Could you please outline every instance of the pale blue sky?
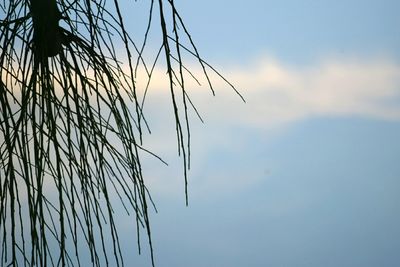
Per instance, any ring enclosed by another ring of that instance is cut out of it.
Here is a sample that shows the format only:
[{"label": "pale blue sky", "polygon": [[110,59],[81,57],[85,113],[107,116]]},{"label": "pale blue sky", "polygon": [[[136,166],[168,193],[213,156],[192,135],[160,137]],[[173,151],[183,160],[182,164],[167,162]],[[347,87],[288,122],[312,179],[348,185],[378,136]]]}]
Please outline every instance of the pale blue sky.
[{"label": "pale blue sky", "polygon": [[250,57],[256,57],[267,51],[280,58],[292,62],[303,61],[307,62],[315,60],[330,54],[343,54],[347,56],[359,55],[368,56],[392,56],[399,60],[400,35],[398,30],[399,20],[397,13],[400,7],[400,3],[394,0],[374,1],[341,0],[337,1],[323,0],[317,1],[313,0],[297,1],[299,0],[271,1],[256,0],[246,1],[238,1],[180,1],[185,20],[192,30],[197,43],[212,57],[248,59]]},{"label": "pale blue sky", "polygon": [[[151,215],[156,262],[159,267],[178,267],[305,266],[309,267],[352,266],[400,266],[400,96],[400,1],[324,1],[265,1],[260,0],[238,1],[175,1],[203,56],[214,65],[239,87],[249,103],[243,104],[221,83],[216,82],[217,98],[210,98],[205,88],[203,94],[195,90],[193,98],[205,118],[205,124],[198,123],[193,115],[193,167],[189,175],[189,208],[184,206],[183,181],[180,162],[176,158],[173,129],[166,126],[173,122],[161,108],[167,107],[162,91],[150,94],[148,108],[154,133],[147,143],[170,163],[169,168],[149,159],[143,164],[149,178],[149,186],[160,213]],[[137,256],[134,252],[135,234],[133,224],[125,225],[124,244],[131,248],[127,260],[137,266],[151,266],[147,255]],[[134,8],[144,5],[143,1],[129,4]],[[133,25],[136,17],[131,15]]]}]

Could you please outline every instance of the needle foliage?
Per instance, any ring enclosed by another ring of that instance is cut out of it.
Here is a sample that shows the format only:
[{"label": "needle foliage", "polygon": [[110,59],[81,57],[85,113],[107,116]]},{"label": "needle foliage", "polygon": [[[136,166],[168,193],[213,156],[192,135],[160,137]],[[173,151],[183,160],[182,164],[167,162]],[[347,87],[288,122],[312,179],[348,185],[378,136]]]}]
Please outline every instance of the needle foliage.
[{"label": "needle foliage", "polygon": [[[190,132],[188,120],[188,108],[194,108],[185,89],[185,77],[192,75],[183,63],[183,54],[194,57],[202,68],[204,76],[213,90],[207,71],[217,72],[201,58],[190,36],[173,0],[148,0],[146,30],[141,43],[135,43],[127,31],[119,0],[0,0],[0,66],[1,70],[0,91],[0,266],[86,266],[83,259],[87,257],[93,266],[124,266],[124,261],[119,240],[114,209],[115,205],[122,205],[128,213],[135,215],[139,253],[141,248],[140,232],[144,231],[148,241],[153,265],[154,261],[148,210],[153,204],[142,174],[140,152],[151,153],[142,146],[142,135],[147,132],[147,123],[143,111],[144,96],[139,97],[136,86],[137,69],[145,69],[147,84],[151,81],[154,67],[162,57],[166,70],[174,116],[179,153],[182,157],[186,189],[190,152]],[[151,27],[154,23],[158,24],[161,35],[160,49],[156,53],[155,60],[147,63],[143,56]],[[182,45],[181,38],[185,38],[188,45]]]}]

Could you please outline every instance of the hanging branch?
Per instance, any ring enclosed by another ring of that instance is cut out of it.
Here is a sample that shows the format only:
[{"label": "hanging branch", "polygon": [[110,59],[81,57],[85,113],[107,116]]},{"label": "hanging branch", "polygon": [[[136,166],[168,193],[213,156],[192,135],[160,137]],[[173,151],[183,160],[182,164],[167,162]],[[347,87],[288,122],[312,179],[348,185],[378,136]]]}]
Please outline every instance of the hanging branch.
[{"label": "hanging branch", "polygon": [[[144,228],[147,236],[153,267],[154,261],[149,214],[149,204],[154,205],[146,187],[141,166],[140,151],[151,153],[142,147],[143,121],[148,128],[143,109],[145,94],[141,101],[137,94],[135,76],[140,65],[146,70],[148,80],[146,92],[161,49],[150,69],[143,57],[155,10],[154,0],[150,1],[149,16],[144,40],[142,46],[137,46],[126,30],[118,0],[2,0],[0,4],[0,69],[0,247],[0,266],[86,266],[82,261],[82,255],[90,255],[91,266],[125,266],[114,216],[114,207],[119,204],[123,206],[128,214],[132,212],[136,215],[137,242],[140,254],[140,229]],[[190,132],[188,110],[190,106],[196,111],[186,91],[184,75],[195,78],[184,65],[182,52],[188,52],[197,59],[213,92],[207,69],[214,71],[200,56],[172,0],[158,0],[158,9],[161,27],[162,41],[175,120],[178,144],[178,153],[183,157],[186,203],[188,203],[187,172],[190,167]],[[126,73],[113,45],[119,41],[123,44],[128,69]],[[191,47],[181,44],[181,28]],[[172,25],[167,25],[167,18],[172,19]]]}]

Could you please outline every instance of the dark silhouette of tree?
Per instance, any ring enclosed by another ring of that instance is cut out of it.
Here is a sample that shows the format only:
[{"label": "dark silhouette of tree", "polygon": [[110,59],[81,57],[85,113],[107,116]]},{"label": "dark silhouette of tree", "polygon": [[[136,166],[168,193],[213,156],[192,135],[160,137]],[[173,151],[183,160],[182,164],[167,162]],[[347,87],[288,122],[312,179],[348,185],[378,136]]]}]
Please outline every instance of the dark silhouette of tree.
[{"label": "dark silhouette of tree", "polygon": [[[154,68],[163,53],[173,108],[179,152],[182,157],[186,189],[190,155],[190,133],[187,110],[191,107],[197,113],[186,91],[185,78],[193,76],[183,63],[184,55],[195,57],[213,93],[213,88],[207,72],[212,70],[228,83],[221,75],[201,58],[173,0],[149,0],[147,28],[140,45],[134,42],[126,30],[118,0],[0,0],[0,63],[1,68],[0,97],[0,266],[81,266],[82,255],[89,255],[93,266],[124,266],[114,215],[114,205],[122,205],[128,213],[136,214],[137,241],[140,253],[140,229],[144,229],[147,236],[153,266],[154,261],[148,212],[149,204],[154,205],[145,184],[139,154],[143,152],[150,153],[142,145],[143,134],[148,130],[146,119],[142,111],[145,97],[139,98],[136,88],[137,68],[144,68],[149,85]],[[143,56],[151,26],[157,15],[162,35],[162,41],[154,61],[148,64]],[[118,54],[115,43],[123,44],[124,55]],[[189,45],[185,47],[181,41],[183,37]],[[120,202],[113,200],[113,196],[117,196]],[[120,61],[121,57],[125,60],[124,65]],[[107,235],[111,242],[106,242]]]}]

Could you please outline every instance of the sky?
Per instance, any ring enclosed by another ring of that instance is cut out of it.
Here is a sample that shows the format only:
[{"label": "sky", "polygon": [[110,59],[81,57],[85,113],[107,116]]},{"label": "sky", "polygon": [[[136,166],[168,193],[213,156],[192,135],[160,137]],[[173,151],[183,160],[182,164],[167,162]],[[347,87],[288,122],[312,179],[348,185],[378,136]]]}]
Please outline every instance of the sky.
[{"label": "sky", "polygon": [[[199,87],[192,81],[188,81],[189,93],[204,119],[203,125],[191,111],[192,141],[192,163],[189,175],[189,206],[185,207],[184,184],[181,161],[177,156],[173,120],[168,94],[160,81],[155,81],[145,108],[153,134],[145,138],[145,145],[168,162],[169,167],[152,158],[143,158],[145,178],[158,210],[150,214],[156,267],[175,267],[306,266],[311,267],[344,266],[400,266],[400,141],[400,30],[399,1],[379,0],[305,0],[191,1],[175,0],[176,4],[202,56],[228,78],[246,98],[246,104],[218,77],[211,77],[217,94],[214,98],[205,85]],[[147,252],[140,256],[136,254],[134,220],[130,221],[121,215],[122,240],[128,265],[151,266]],[[129,15],[129,7],[140,11],[147,1],[132,2],[123,9]],[[134,31],[139,27],[135,22],[140,16],[127,15],[127,24]],[[195,74],[201,71],[194,61],[188,64]]]}]

